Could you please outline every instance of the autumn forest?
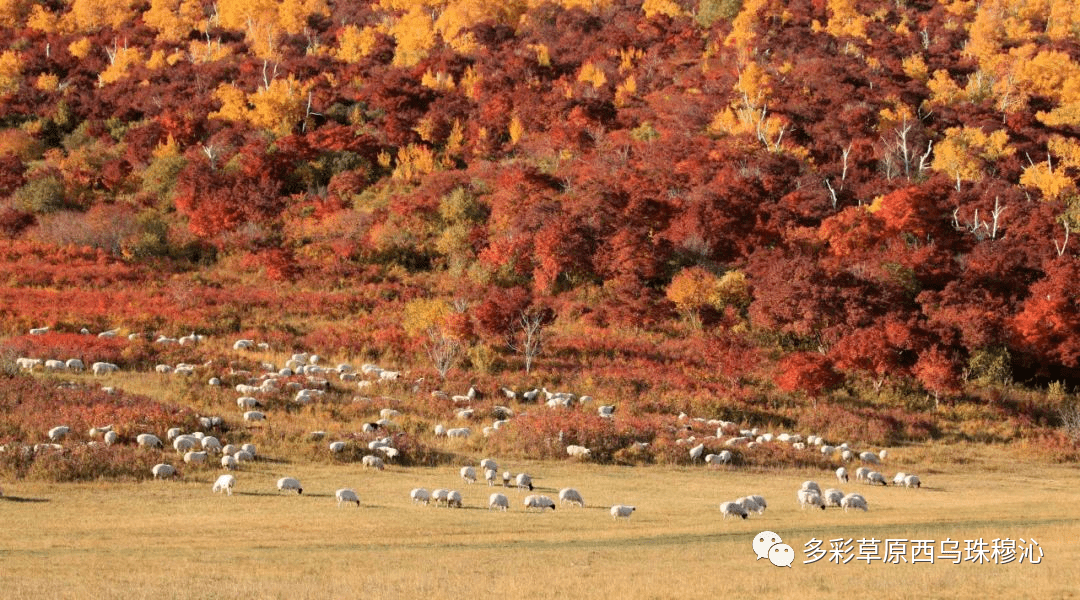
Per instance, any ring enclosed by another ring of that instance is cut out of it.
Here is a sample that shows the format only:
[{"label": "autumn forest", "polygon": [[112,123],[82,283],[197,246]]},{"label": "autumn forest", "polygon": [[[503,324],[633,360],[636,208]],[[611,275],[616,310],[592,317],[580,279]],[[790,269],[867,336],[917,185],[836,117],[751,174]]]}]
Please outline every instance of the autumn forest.
[{"label": "autumn forest", "polygon": [[428,387],[568,388],[619,404],[628,428],[652,428],[652,415],[682,411],[883,444],[940,438],[1023,442],[1075,459],[1079,434],[1061,426],[1080,381],[1080,7],[1064,0],[507,0],[121,0],[0,0],[0,344],[9,355],[84,356],[138,370],[189,358],[185,348],[83,336],[81,329],[262,340],[282,352],[303,349],[400,368]]}]

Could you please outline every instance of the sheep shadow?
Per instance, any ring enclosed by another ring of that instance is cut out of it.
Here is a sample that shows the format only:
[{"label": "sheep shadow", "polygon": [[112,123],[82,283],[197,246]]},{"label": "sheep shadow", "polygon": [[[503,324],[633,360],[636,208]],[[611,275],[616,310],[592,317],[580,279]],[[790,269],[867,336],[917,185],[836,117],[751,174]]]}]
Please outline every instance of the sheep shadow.
[{"label": "sheep shadow", "polygon": [[302,498],[312,497],[315,498],[335,498],[335,494],[325,493],[305,493],[297,495],[297,494],[274,491],[233,491],[233,495],[264,497],[289,497],[298,496]]},{"label": "sheep shadow", "polygon": [[49,502],[52,500],[45,498],[29,498],[14,496],[0,496],[0,501],[5,501],[17,503],[42,503]]}]

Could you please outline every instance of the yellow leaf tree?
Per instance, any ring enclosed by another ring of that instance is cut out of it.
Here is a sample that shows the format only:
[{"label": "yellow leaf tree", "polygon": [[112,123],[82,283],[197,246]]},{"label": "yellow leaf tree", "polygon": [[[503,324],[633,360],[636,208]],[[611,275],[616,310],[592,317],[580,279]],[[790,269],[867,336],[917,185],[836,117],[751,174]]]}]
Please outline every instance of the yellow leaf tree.
[{"label": "yellow leaf tree", "polygon": [[21,78],[22,61],[17,52],[9,50],[0,54],[0,98],[6,98],[11,96],[18,92],[20,86]]},{"label": "yellow leaf tree", "polygon": [[960,189],[961,181],[976,181],[981,179],[985,165],[1005,156],[1011,155],[1016,150],[1008,145],[1008,136],[1004,130],[998,130],[988,135],[978,128],[964,127],[946,129],[946,138],[937,145],[931,168],[948,174],[956,180],[956,189]]}]

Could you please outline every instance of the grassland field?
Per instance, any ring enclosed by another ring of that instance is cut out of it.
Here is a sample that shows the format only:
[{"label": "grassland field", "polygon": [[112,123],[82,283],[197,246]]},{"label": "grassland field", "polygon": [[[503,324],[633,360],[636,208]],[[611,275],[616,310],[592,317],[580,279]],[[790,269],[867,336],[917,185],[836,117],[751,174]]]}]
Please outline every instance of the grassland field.
[{"label": "grassland field", "polygon": [[[608,598],[823,597],[845,595],[879,598],[1071,598],[1080,596],[1080,506],[1077,502],[1075,465],[1050,465],[1018,459],[1005,447],[957,445],[897,449],[882,470],[920,473],[922,489],[870,487],[852,482],[839,487],[866,495],[869,512],[800,510],[794,494],[804,479],[815,479],[825,488],[836,484],[832,473],[791,469],[755,470],[677,466],[624,467],[583,463],[500,461],[500,468],[532,474],[538,491],[554,498],[561,487],[577,487],[586,499],[586,508],[560,506],[555,512],[526,513],[521,504],[524,493],[496,486],[511,498],[510,512],[487,511],[488,485],[466,485],[453,467],[364,469],[358,464],[337,465],[269,456],[241,470],[232,497],[210,493],[214,470],[169,481],[67,483],[3,482],[5,495],[0,501],[0,581],[5,598]],[[951,540],[1035,539],[1042,554],[1040,563],[981,564],[953,562],[882,564],[816,562],[808,565],[805,544],[812,538],[823,540],[873,538]],[[755,558],[752,537],[763,529],[775,532],[795,549],[796,561],[788,569]],[[458,488],[465,499],[462,510],[412,504],[408,491],[417,486]],[[745,520],[721,519],[718,503],[752,493],[764,495],[770,508]],[[274,481],[285,474],[301,479],[304,495],[278,494]],[[362,506],[336,506],[334,491],[343,486],[357,490]],[[637,506],[632,519],[613,521],[607,508],[615,502]]]}]

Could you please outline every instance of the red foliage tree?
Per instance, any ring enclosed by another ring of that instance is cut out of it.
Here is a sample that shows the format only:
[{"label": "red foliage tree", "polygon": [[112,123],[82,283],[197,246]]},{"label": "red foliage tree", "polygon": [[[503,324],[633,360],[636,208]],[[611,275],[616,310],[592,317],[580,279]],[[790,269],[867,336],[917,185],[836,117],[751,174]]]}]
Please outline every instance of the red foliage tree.
[{"label": "red foliage tree", "polygon": [[778,373],[775,378],[775,382],[780,389],[790,392],[800,390],[812,398],[817,398],[823,393],[838,386],[843,380],[843,376],[835,371],[832,360],[822,354],[814,352],[797,352],[784,357],[778,364]]}]

